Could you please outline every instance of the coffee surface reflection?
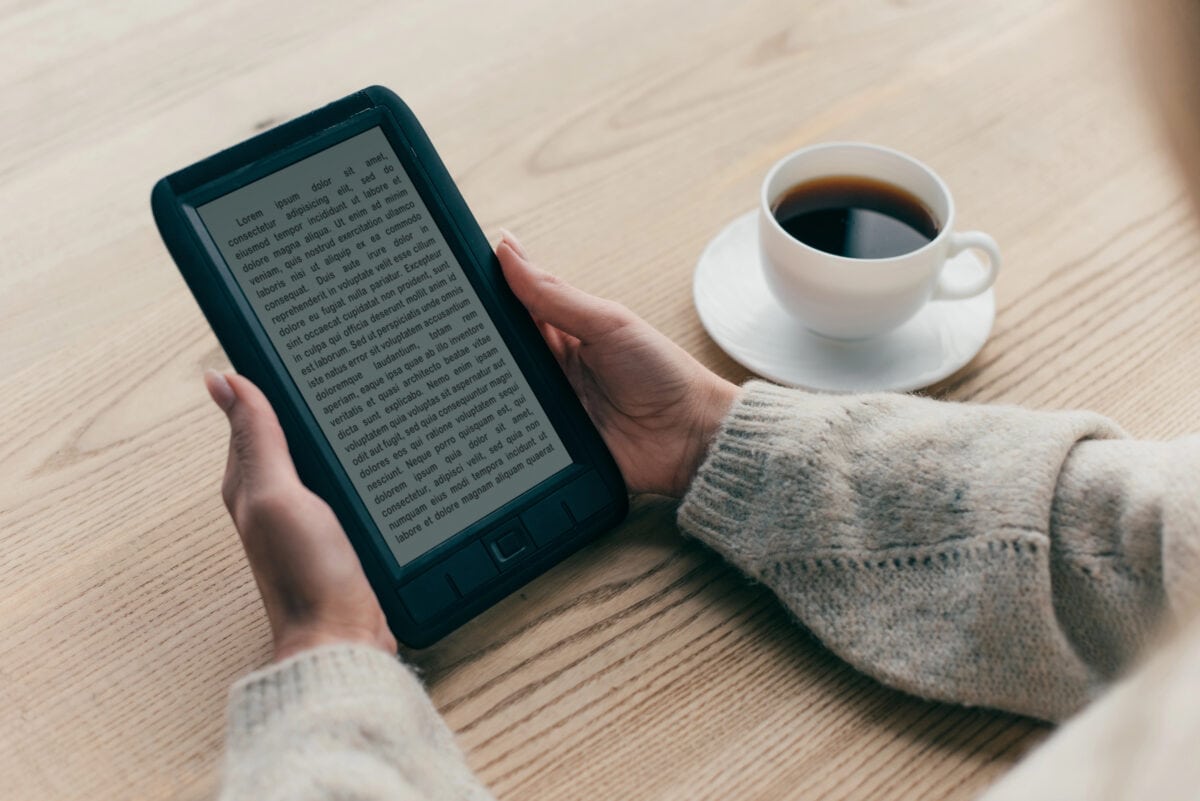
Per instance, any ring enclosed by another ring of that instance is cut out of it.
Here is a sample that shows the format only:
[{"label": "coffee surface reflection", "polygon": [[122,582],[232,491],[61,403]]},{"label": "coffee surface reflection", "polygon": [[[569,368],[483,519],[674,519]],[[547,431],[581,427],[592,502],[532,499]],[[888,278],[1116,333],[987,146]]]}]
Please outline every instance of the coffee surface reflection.
[{"label": "coffee surface reflection", "polygon": [[804,182],[786,190],[772,206],[773,216],[790,236],[809,246],[830,254],[857,259],[881,259],[899,256],[918,250],[938,236],[939,225],[932,212],[916,197],[904,189],[876,179],[854,176],[830,176]]}]

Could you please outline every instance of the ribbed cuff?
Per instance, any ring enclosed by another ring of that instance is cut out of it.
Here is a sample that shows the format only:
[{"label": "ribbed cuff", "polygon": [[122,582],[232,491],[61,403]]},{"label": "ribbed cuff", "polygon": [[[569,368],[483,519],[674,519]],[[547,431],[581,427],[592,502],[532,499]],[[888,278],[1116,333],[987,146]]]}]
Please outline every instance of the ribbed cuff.
[{"label": "ribbed cuff", "polygon": [[[752,535],[765,527],[755,518],[770,506],[760,498],[770,485],[766,478],[783,421],[796,415],[798,407],[815,396],[802,390],[785,388],[760,380],[746,382],[711,443],[707,454],[678,509],[677,520],[682,529],[743,567],[755,563],[763,544]],[[797,443],[787,443],[787,452],[795,456]],[[769,487],[770,492],[778,492],[778,487]]]},{"label": "ribbed cuff", "polygon": [[426,704],[424,691],[415,675],[396,658],[372,646],[347,643],[323,646],[299,653],[283,661],[248,674],[232,686],[229,697],[229,732],[232,745],[253,736],[294,709],[331,700],[386,698],[392,705],[400,697],[422,707]]}]

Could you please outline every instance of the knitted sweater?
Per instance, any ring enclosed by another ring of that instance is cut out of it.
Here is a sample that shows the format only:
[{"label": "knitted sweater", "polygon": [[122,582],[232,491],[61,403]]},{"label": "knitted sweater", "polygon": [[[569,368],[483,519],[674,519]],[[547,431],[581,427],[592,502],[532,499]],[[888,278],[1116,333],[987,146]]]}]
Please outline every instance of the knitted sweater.
[{"label": "knitted sweater", "polygon": [[[770,587],[797,618],[845,660],[888,685],[928,698],[998,708],[1057,722],[1073,715],[1126,673],[1168,621],[1182,632],[1150,662],[1068,724],[989,793],[985,798],[1189,798],[1200,784],[1200,761],[1191,757],[1200,731],[1200,623],[1185,625],[1200,602],[1200,436],[1160,443],[1129,441],[1113,423],[1094,414],[1037,412],[1017,408],[946,403],[900,395],[818,396],[754,381],[747,383],[716,437],[677,514],[683,530],[717,550],[739,569]],[[366,647],[345,645],[308,651],[242,679],[232,689],[223,799],[490,799],[466,767],[451,735],[410,670],[393,657]]]}]

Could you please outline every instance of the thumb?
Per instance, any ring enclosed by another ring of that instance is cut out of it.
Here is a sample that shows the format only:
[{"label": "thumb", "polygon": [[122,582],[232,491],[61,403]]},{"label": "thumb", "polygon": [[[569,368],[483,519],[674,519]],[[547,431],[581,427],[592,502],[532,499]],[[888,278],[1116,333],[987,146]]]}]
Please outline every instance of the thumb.
[{"label": "thumb", "polygon": [[240,480],[245,483],[258,484],[282,477],[291,477],[295,473],[286,440],[274,411],[261,391],[250,380],[235,374],[223,374],[208,370],[204,377],[206,387],[215,403],[226,413],[230,426],[230,460],[236,460]]},{"label": "thumb", "polygon": [[511,234],[506,231],[496,250],[504,275],[512,291],[536,320],[543,321],[585,342],[612,331],[628,322],[632,315],[618,303],[592,295],[571,285],[561,278],[537,267],[529,260],[522,247]]}]

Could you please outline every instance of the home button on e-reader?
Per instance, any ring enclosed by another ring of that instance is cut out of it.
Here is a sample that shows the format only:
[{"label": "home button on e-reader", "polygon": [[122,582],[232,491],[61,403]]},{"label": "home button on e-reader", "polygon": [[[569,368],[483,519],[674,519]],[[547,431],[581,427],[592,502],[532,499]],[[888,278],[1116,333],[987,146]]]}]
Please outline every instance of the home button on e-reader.
[{"label": "home button on e-reader", "polygon": [[490,542],[491,551],[497,562],[503,565],[526,553],[528,549],[528,543],[522,532],[516,529],[512,529],[503,532]]},{"label": "home button on e-reader", "polygon": [[443,568],[436,568],[423,574],[400,588],[398,592],[407,609],[415,621],[421,623],[430,620],[457,600],[457,596]]},{"label": "home button on e-reader", "polygon": [[475,542],[456,553],[445,562],[445,567],[453,584],[461,594],[465,596],[497,575],[499,570],[488,556],[482,543]]}]

